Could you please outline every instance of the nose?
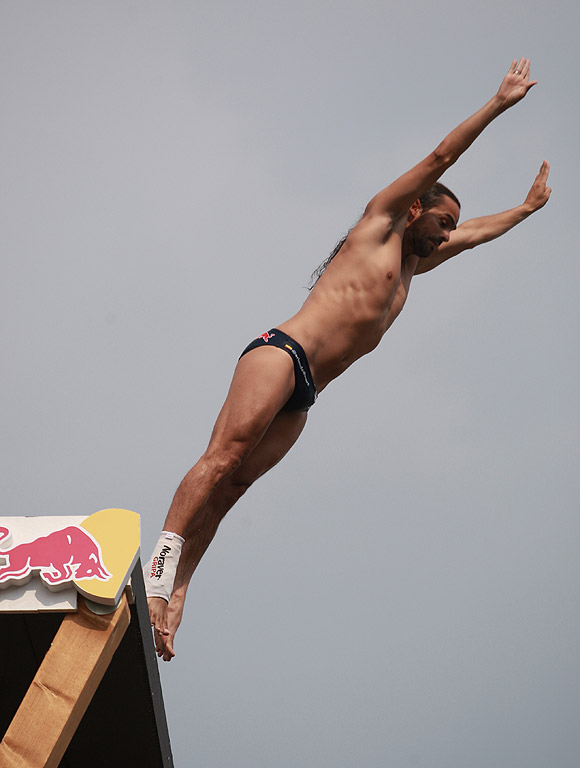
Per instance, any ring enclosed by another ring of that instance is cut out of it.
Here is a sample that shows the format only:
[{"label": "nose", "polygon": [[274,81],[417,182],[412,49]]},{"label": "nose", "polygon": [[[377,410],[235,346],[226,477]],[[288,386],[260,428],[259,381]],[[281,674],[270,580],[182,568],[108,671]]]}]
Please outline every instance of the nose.
[{"label": "nose", "polygon": [[450,238],[450,231],[447,229],[442,229],[442,241],[444,242],[448,242]]}]

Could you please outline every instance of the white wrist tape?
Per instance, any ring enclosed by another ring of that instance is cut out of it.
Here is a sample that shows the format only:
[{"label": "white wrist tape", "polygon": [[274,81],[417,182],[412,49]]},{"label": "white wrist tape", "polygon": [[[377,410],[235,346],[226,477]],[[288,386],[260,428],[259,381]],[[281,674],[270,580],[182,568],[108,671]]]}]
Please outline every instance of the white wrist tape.
[{"label": "white wrist tape", "polygon": [[176,533],[162,531],[150,561],[144,570],[144,578],[147,597],[160,597],[169,602],[172,592],[178,563],[184,539]]}]

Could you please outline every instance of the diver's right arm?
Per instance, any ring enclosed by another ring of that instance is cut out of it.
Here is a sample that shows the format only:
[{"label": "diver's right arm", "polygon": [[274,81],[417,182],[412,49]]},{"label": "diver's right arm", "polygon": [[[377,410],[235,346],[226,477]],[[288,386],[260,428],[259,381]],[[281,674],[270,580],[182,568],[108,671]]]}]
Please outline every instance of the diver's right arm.
[{"label": "diver's right arm", "polygon": [[393,219],[406,212],[417,198],[438,180],[441,175],[463,154],[488,125],[508,108],[519,102],[537,82],[529,80],[530,63],[528,59],[521,59],[512,63],[497,92],[485,105],[454,129],[427,157],[380,192],[369,203],[364,214],[389,214]]}]

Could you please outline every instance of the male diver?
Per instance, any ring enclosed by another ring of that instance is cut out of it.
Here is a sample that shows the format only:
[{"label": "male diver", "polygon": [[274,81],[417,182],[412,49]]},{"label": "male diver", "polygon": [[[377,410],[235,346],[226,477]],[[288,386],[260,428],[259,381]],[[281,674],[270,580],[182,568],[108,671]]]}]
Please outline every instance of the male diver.
[{"label": "male diver", "polygon": [[183,479],[175,494],[159,541],[144,576],[158,655],[169,661],[174,655],[174,636],[181,620],[188,583],[224,516],[254,481],[280,461],[295,443],[307,422],[307,412],[323,389],[358,359],[375,348],[403,308],[414,276],[431,270],[461,252],[502,235],[546,204],[552,191],[546,185],[550,166],[545,161],[523,203],[503,212],[467,221],[458,227],[460,207],[457,197],[437,180],[461,156],[491,121],[524,98],[537,81],[530,81],[530,60],[513,61],[496,94],[479,110],[453,130],[427,157],[372,198],[357,224],[321,268],[317,279],[299,313],[256,338],[243,352],[235,368],[229,392],[215,424],[207,450]]}]

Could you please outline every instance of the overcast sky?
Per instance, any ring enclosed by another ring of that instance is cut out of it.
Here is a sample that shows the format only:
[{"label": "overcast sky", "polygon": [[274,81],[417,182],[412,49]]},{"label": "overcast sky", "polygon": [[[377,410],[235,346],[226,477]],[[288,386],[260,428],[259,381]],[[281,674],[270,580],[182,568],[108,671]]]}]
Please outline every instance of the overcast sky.
[{"label": "overcast sky", "polygon": [[577,768],[580,757],[579,483],[578,140],[577,2],[407,2],[111,0],[0,0],[2,309],[3,321],[2,515],[88,515],[104,507],[129,507],[142,515],[143,560],[149,557],[178,481],[204,450],[238,355],[251,339],[295,313],[305,298],[309,275],[358,217],[371,196],[433,149],[445,134],[492,96],[513,58],[529,56],[538,84],[520,104],[497,120],[443,179],[462,200],[462,219],[510,208],[522,201],[544,157],[552,163],[549,205],[503,238],[415,279],[406,309],[378,348],[326,389],[309,415],[309,425],[288,458],[250,491],[225,521],[193,580],[175,661],[161,666],[175,765],[209,768],[546,768]]}]

